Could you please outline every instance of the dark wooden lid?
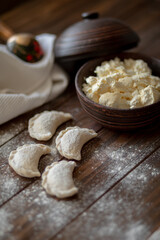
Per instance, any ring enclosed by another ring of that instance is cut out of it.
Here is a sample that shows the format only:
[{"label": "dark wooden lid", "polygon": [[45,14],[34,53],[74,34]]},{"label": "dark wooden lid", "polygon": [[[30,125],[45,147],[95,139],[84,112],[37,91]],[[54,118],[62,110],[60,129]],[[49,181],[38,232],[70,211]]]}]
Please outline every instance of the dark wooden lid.
[{"label": "dark wooden lid", "polygon": [[57,39],[55,45],[55,55],[58,60],[64,60],[69,61],[82,59],[86,59],[94,57],[108,55],[108,54],[117,53],[130,48],[134,47],[138,44],[139,40],[138,36],[131,28],[121,21],[116,19],[110,18],[99,18],[99,13],[83,13],[82,16],[83,20],[72,25],[65,30]]}]

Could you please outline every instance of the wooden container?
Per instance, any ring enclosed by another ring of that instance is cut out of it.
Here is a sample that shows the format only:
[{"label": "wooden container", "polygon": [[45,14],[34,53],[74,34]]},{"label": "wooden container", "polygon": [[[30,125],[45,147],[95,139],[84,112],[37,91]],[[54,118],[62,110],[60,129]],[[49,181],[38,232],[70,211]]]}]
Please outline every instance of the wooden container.
[{"label": "wooden container", "polygon": [[[86,77],[94,74],[94,70],[96,66],[101,64],[102,61],[112,59],[117,56],[122,60],[125,58],[142,59],[147,62],[155,75],[160,76],[160,61],[157,59],[151,58],[139,53],[123,53],[123,51],[134,47],[139,43],[139,37],[131,28],[121,21],[111,18],[99,18],[98,13],[84,13],[82,16],[83,20],[74,24],[65,30],[57,39],[55,45],[55,51],[56,61],[68,71],[70,75],[74,76],[80,66],[82,66],[76,76],[76,88],[79,99],[85,111],[93,118],[103,125],[111,128],[125,130],[130,130],[148,125],[160,116],[160,102],[141,108],[123,110],[110,108],[96,103],[87,98],[82,91],[82,85]],[[81,65],[88,62],[83,66]],[[102,58],[96,58],[98,57],[104,57]]]},{"label": "wooden container", "polygon": [[99,18],[99,13],[83,13],[82,18],[83,20],[74,24],[69,27],[56,39],[55,46],[55,53],[56,61],[62,66],[71,74],[75,76],[75,74],[79,68],[81,66],[87,61],[91,59],[108,55],[114,53],[118,53],[136,46],[139,42],[139,38],[137,34],[127,25],[121,21],[116,19],[110,18]]},{"label": "wooden container", "polygon": [[147,126],[160,117],[160,100],[158,102],[144,107],[132,109],[117,109],[104,106],[96,103],[91,100],[87,97],[85,95],[82,90],[82,85],[84,82],[86,77],[93,75],[94,69],[95,71],[96,66],[100,65],[104,60],[108,60],[118,57],[122,60],[126,58],[138,59],[142,59],[147,62],[149,66],[152,70],[154,75],[160,76],[160,60],[143,55],[145,54],[127,52],[125,53],[116,54],[102,58],[98,58],[90,61],[81,67],[76,76],[75,84],[78,97],[83,108],[92,118],[104,126],[111,128],[125,130],[132,130],[136,128],[139,128]]}]

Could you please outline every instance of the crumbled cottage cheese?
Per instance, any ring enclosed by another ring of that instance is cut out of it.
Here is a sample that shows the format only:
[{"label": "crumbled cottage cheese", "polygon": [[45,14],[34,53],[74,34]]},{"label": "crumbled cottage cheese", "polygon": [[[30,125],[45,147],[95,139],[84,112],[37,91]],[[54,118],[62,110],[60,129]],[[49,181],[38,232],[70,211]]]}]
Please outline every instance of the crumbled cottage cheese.
[{"label": "crumbled cottage cheese", "polygon": [[160,78],[155,76],[151,75],[151,70],[148,66],[147,63],[142,60],[125,59],[123,62],[118,57],[113,60],[102,62],[101,66],[97,66],[95,70],[96,76],[90,76],[86,79],[86,83],[83,84],[82,89],[86,96],[95,102],[109,107],[121,109],[129,109],[141,107],[157,102],[160,98]]}]

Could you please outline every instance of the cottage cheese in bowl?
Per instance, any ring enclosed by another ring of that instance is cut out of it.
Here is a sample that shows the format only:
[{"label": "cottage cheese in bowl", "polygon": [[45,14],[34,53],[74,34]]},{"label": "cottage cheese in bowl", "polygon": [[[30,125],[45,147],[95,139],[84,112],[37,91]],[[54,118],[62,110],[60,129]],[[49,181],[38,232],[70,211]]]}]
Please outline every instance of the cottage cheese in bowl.
[{"label": "cottage cheese in bowl", "polygon": [[102,62],[101,66],[97,66],[95,70],[96,76],[90,76],[85,79],[85,83],[83,84],[82,89],[86,96],[90,99],[97,103],[110,107],[120,109],[130,109],[137,108],[149,105],[154,103],[160,100],[160,78],[152,75],[151,69],[148,67],[147,63],[142,60],[126,59],[122,62],[118,57],[113,60]]}]

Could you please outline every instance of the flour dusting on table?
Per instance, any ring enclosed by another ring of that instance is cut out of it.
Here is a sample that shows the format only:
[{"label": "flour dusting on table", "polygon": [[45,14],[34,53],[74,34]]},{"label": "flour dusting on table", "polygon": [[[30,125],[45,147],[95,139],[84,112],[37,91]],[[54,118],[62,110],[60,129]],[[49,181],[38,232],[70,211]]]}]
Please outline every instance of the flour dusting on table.
[{"label": "flour dusting on table", "polygon": [[0,226],[0,239],[2,236],[3,238],[5,234],[8,233],[13,229],[13,227],[15,226],[10,223],[13,216],[13,214],[8,211],[4,209],[0,209],[0,217],[1,221]]}]

